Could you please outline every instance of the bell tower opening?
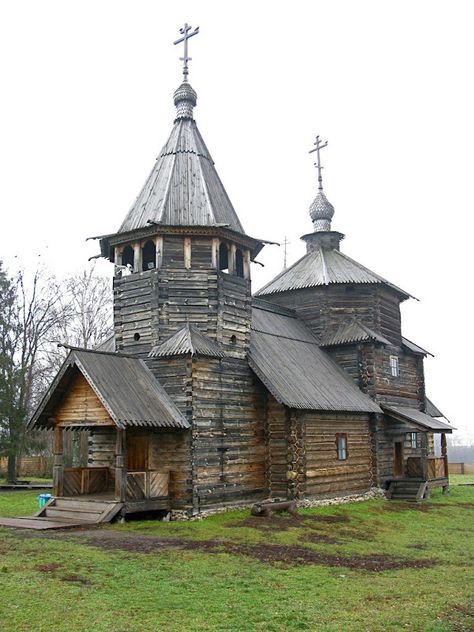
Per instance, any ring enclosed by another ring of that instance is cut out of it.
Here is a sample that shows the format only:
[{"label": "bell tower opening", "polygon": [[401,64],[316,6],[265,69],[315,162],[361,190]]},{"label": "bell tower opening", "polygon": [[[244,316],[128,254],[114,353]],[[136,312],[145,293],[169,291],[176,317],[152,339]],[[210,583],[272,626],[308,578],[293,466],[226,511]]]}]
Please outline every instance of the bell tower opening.
[{"label": "bell tower opening", "polygon": [[228,272],[229,264],[228,248],[226,243],[221,242],[219,246],[219,270],[224,272]]},{"label": "bell tower opening", "polygon": [[236,251],[235,258],[235,271],[236,275],[242,278],[244,277],[244,260],[242,251],[239,247]]},{"label": "bell tower opening", "polygon": [[143,271],[147,271],[152,269],[156,267],[156,246],[153,240],[148,240],[142,249],[142,267]]},{"label": "bell tower opening", "polygon": [[133,248],[129,245],[124,248],[122,255],[122,265],[126,266],[130,265],[133,270],[134,266],[134,252]]}]

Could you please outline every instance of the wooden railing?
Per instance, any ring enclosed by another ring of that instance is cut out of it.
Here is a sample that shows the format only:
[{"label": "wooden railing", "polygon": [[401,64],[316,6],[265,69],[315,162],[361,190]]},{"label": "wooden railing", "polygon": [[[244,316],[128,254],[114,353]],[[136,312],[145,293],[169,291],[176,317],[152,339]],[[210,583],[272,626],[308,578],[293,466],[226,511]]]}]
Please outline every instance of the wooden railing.
[{"label": "wooden railing", "polygon": [[71,496],[85,494],[93,494],[107,491],[109,486],[109,469],[105,467],[86,467],[82,468],[64,468],[63,491],[63,495]]},{"label": "wooden railing", "polygon": [[[438,478],[447,477],[444,458],[428,457],[427,462],[427,479],[432,480]],[[421,457],[408,457],[406,462],[407,464],[407,476],[411,478],[421,478],[423,477]]]},{"label": "wooden railing", "polygon": [[169,481],[169,472],[157,471],[143,471],[139,472],[127,472],[126,484],[127,498],[133,500],[139,500],[164,497],[168,497]]}]

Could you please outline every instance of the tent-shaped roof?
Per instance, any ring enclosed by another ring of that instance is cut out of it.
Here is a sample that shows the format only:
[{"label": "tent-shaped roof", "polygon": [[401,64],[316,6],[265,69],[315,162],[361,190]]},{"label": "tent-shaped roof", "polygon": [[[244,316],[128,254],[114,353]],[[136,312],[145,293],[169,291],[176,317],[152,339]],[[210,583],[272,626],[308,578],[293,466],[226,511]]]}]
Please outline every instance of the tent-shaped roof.
[{"label": "tent-shaped roof", "polygon": [[149,357],[160,357],[182,355],[188,354],[195,355],[201,355],[211,357],[224,357],[224,353],[220,349],[217,343],[203,335],[197,326],[188,323],[169,338],[151,350]]},{"label": "tent-shaped roof", "polygon": [[72,349],[29,423],[29,428],[52,426],[51,416],[55,406],[61,401],[71,380],[79,371],[87,381],[116,425],[120,428],[135,426],[163,428],[189,428],[189,424],[142,360],[126,356],[87,350]]},{"label": "tent-shaped roof", "polygon": [[323,341],[321,346],[327,347],[346,344],[373,341],[390,346],[390,342],[385,338],[360,322],[356,318],[351,318],[350,321],[341,324],[335,333],[326,337]]},{"label": "tent-shaped roof", "polygon": [[405,298],[410,298],[409,294],[404,291],[336,249],[319,249],[309,252],[294,264],[282,272],[262,288],[255,293],[260,296],[286,291],[333,284],[384,284],[396,291]]},{"label": "tent-shaped roof", "polygon": [[269,304],[264,305],[262,301],[255,301],[252,313],[252,326],[250,342],[249,365],[276,399],[291,408],[337,411],[382,412],[379,406],[360,390],[347,374],[323,351],[319,347],[318,342],[304,324],[289,311],[276,307],[273,311]]}]

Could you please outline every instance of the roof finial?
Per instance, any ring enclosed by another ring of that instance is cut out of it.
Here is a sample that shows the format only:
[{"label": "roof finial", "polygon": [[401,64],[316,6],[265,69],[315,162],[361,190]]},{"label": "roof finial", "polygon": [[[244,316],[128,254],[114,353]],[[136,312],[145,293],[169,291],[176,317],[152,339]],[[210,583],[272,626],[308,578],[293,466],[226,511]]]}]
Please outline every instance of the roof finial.
[{"label": "roof finial", "polygon": [[179,38],[178,40],[174,41],[174,45],[179,44],[184,42],[184,56],[179,58],[183,63],[183,81],[186,82],[188,81],[188,76],[189,72],[188,67],[188,61],[192,61],[192,58],[188,56],[188,40],[199,33],[199,27],[196,27],[194,31],[190,33],[188,32],[193,28],[185,22],[183,27],[179,30],[183,37]]},{"label": "roof finial", "polygon": [[328,141],[323,142],[318,135],[314,144],[315,148],[309,151],[309,153],[316,152],[317,158],[317,162],[314,163],[318,171],[318,193],[310,208],[310,214],[315,231],[331,231],[331,221],[334,214],[334,208],[330,202],[327,199],[323,191],[322,176],[322,168],[320,154],[320,150],[324,148],[328,145]]}]

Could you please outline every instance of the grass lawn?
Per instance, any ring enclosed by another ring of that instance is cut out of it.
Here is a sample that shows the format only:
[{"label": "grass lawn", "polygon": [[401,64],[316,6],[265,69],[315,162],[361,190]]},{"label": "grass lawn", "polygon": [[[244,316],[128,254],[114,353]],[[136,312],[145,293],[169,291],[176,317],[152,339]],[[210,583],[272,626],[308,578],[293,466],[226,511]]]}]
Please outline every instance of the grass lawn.
[{"label": "grass lawn", "polygon": [[[153,521],[140,521],[83,531],[37,532],[0,528],[0,631],[139,632],[170,630],[272,631],[305,630],[344,632],[405,630],[430,632],[467,631],[474,629],[474,487],[453,485],[450,496],[444,497],[435,489],[429,502],[413,504],[379,500],[300,511],[299,520],[279,515],[270,520],[249,517],[248,510],[219,514],[201,521],[168,523]],[[0,516],[29,515],[36,509],[36,492],[0,493]],[[473,477],[456,477],[458,483]]]}]

